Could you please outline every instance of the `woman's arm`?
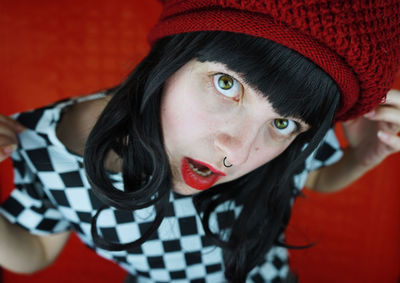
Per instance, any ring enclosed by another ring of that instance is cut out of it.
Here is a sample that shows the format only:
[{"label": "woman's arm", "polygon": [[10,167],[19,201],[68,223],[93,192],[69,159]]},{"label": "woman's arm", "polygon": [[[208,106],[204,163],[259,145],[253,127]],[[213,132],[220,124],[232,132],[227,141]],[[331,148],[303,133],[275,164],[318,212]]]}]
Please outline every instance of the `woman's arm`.
[{"label": "woman's arm", "polygon": [[13,272],[29,274],[44,268],[51,264],[55,260],[65,244],[70,234],[70,231],[48,236],[40,236],[34,235],[22,228],[7,221],[4,217],[0,216],[0,266]]},{"label": "woman's arm", "polygon": [[387,156],[400,151],[400,138],[398,135],[400,128],[400,91],[395,90],[391,90],[388,94],[385,102],[380,105],[373,111],[364,116],[342,124],[345,132],[349,145],[344,151],[343,157],[336,163],[330,166],[319,169],[310,173],[305,186],[316,191],[323,192],[332,192],[341,190],[350,184],[383,161]]},{"label": "woman's arm", "polygon": [[346,187],[363,175],[368,171],[368,169],[354,162],[354,157],[352,157],[352,150],[344,149],[343,153],[343,157],[337,162],[329,166],[318,169],[309,173],[305,186],[306,187],[315,191],[326,193],[334,192],[339,191]]},{"label": "woman's arm", "polygon": [[[46,267],[54,261],[64,246],[70,234],[70,231],[48,236],[41,236],[35,235],[15,224],[13,224],[0,215],[0,266],[17,273],[32,273]],[[24,127],[17,122],[5,116],[0,114],[0,162],[10,156],[12,151],[17,145],[17,134],[23,131]]]}]

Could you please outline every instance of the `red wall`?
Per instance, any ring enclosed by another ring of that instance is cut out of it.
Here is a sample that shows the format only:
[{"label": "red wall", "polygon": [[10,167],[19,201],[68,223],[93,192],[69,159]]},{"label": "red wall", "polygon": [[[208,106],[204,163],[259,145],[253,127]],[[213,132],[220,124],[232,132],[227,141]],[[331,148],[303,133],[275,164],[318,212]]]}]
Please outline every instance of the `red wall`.
[{"label": "red wall", "polygon": [[[155,0],[147,1],[67,0],[57,1],[0,0],[0,113],[9,114],[44,105],[61,98],[88,93],[118,84],[147,52],[146,33],[156,20],[160,10]],[[398,205],[400,198],[400,183],[395,175],[399,170],[400,155],[388,159],[378,168],[343,192],[323,196],[306,190],[306,197],[295,202],[291,224],[288,230],[288,239],[291,243],[300,244],[317,243],[314,248],[292,252],[292,268],[299,274],[300,282],[396,282],[400,277],[400,210]],[[3,282],[99,282],[121,282],[126,274],[115,265],[101,259],[83,245],[73,236],[54,266],[29,277],[3,272]],[[0,164],[0,184],[3,198],[12,188],[10,161]]]}]

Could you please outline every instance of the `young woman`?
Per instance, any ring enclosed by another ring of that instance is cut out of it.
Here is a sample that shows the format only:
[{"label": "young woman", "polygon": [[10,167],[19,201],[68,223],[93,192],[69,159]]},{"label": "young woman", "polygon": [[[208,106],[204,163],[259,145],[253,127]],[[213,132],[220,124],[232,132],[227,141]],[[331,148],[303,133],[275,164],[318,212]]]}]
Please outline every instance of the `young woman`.
[{"label": "young woman", "polygon": [[[13,116],[19,123],[2,116],[2,142],[4,155],[18,142],[18,147],[12,154],[15,170],[15,190],[1,208],[0,265],[18,272],[32,272],[50,264],[58,254],[72,229],[100,255],[117,262],[139,282],[222,282],[252,282],[284,280],[289,275],[283,233],[290,216],[291,203],[305,183],[314,190],[329,191],[340,189],[377,164],[388,155],[399,150],[400,96],[398,92],[389,92],[385,103],[378,106],[389,89],[399,65],[400,36],[399,3],[395,0],[384,5],[358,3],[358,7],[345,3],[281,1],[163,1],[164,9],[159,22],[150,34],[152,51],[119,87],[98,94],[62,101],[46,107]],[[350,146],[342,154],[330,129],[334,121],[353,119],[368,112],[367,118],[357,118],[346,125]]]}]

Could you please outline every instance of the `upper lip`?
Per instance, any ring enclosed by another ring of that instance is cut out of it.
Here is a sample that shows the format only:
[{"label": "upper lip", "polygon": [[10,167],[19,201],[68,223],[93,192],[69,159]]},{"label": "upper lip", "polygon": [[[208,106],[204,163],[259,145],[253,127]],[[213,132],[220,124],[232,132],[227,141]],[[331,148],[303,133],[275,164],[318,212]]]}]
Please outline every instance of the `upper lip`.
[{"label": "upper lip", "polygon": [[212,166],[206,163],[195,159],[189,158],[187,159],[192,160],[193,160],[193,161],[202,165],[205,166],[210,169],[213,173],[218,174],[222,176],[226,176],[226,174],[221,171],[216,169]]}]

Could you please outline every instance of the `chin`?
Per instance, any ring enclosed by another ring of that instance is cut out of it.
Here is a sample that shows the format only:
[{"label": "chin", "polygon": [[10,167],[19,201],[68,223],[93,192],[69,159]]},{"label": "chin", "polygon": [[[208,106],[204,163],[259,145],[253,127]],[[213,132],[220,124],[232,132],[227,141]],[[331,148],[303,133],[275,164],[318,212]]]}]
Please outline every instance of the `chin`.
[{"label": "chin", "polygon": [[174,193],[181,195],[183,195],[187,196],[197,194],[201,192],[200,190],[197,190],[189,186],[184,183],[179,182],[179,183],[173,185],[173,189]]}]

